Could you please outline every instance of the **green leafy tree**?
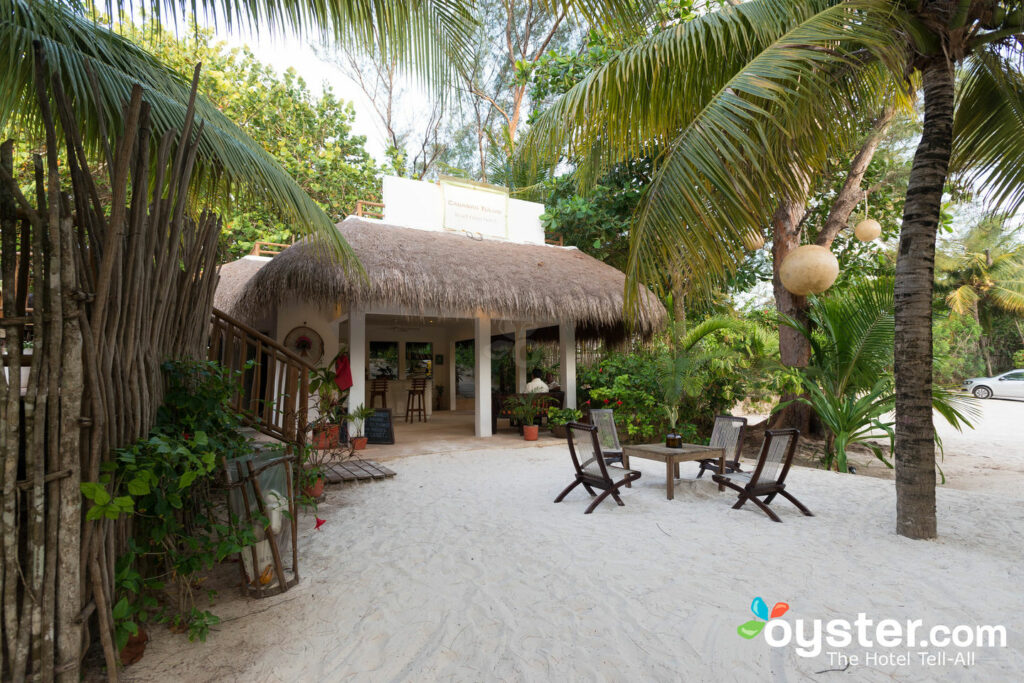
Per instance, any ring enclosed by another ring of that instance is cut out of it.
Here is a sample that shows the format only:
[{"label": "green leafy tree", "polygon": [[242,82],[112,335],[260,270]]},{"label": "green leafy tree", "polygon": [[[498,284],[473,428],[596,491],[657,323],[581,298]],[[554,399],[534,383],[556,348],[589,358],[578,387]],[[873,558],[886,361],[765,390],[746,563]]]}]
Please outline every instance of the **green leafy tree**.
[{"label": "green leafy tree", "polygon": [[997,216],[980,222],[970,229],[962,241],[950,245],[949,252],[940,255],[937,261],[939,290],[946,292],[945,301],[954,314],[972,316],[981,328],[979,343],[987,374],[994,375],[994,368],[991,341],[995,315],[998,310],[1017,317],[1024,316],[1024,245],[1019,242],[1017,230],[1005,230],[1005,216]]},{"label": "green leafy tree", "polygon": [[[528,157],[557,159],[567,150],[582,159],[581,179],[593,182],[613,164],[661,148],[658,169],[632,230],[628,276],[633,284],[657,281],[658,273],[688,259],[696,286],[711,292],[742,262],[744,235],[764,224],[782,200],[805,196],[807,180],[820,172],[830,152],[852,147],[861,123],[883,111],[895,93],[907,93],[908,76],[923,89],[924,124],[908,179],[895,275],[896,475],[898,534],[916,538],[936,536],[934,426],[932,422],[932,300],[935,244],[951,162],[992,201],[1013,212],[1024,200],[1024,137],[1018,133],[1024,106],[1024,39],[1016,0],[893,2],[878,0],[750,0],[681,24],[623,52],[568,91],[542,115],[520,147]],[[635,285],[629,304],[638,304]]]},{"label": "green leafy tree", "polygon": [[[337,98],[329,87],[318,97],[313,95],[304,80],[291,68],[278,75],[273,68],[259,61],[248,48],[227,49],[223,42],[216,41],[212,29],[199,29],[187,36],[176,36],[155,22],[141,25],[121,24],[115,28],[178,73],[188,74],[197,62],[204,65],[200,78],[200,91],[205,98],[269,153],[335,223],[354,210],[356,200],[380,200],[380,170],[365,149],[365,138],[351,134],[355,113],[351,104]],[[246,195],[234,203],[221,238],[225,257],[236,258],[248,252],[257,240],[288,243],[304,231],[288,217],[257,199]]]}]

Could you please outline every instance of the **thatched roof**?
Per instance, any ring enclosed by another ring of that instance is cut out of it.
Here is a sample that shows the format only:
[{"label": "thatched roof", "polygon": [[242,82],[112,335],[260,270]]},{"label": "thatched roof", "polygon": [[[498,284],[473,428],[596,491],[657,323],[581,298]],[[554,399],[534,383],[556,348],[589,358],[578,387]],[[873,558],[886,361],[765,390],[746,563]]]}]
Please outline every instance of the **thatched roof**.
[{"label": "thatched roof", "polygon": [[[584,336],[620,337],[626,328],[623,313],[625,274],[575,249],[474,239],[462,234],[409,229],[350,217],[337,226],[363,265],[367,278],[348,272],[325,256],[315,243],[305,240],[289,247],[266,264],[247,258],[222,266],[217,307],[246,321],[256,318],[271,307],[298,299],[324,305],[344,303],[366,309],[382,305],[399,306],[418,312],[435,310],[453,315],[470,315],[481,309],[495,318],[528,321],[573,321]],[[662,325],[666,312],[656,297],[645,292],[644,304],[636,322],[635,330],[646,336]]]}]

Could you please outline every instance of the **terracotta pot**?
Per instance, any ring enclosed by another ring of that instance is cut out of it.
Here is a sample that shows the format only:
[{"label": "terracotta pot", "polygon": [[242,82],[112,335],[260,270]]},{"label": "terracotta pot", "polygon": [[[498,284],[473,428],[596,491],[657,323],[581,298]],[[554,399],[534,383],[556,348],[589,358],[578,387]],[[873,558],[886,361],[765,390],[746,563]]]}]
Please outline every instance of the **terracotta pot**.
[{"label": "terracotta pot", "polygon": [[334,448],[339,445],[340,437],[340,425],[331,425],[326,427],[320,427],[314,428],[312,435],[312,447],[318,449],[325,449]]},{"label": "terracotta pot", "polygon": [[351,439],[354,450],[362,450],[366,448],[368,440],[368,437],[364,436],[358,436]]},{"label": "terracotta pot", "polygon": [[312,498],[318,498],[323,494],[325,486],[325,478],[320,476],[313,485],[304,488],[302,493]]},{"label": "terracotta pot", "polygon": [[119,654],[123,666],[128,666],[135,663],[141,659],[144,653],[148,639],[148,635],[143,627],[139,627],[137,634],[129,637],[124,647]]},{"label": "terracotta pot", "polygon": [[523,425],[523,431],[524,439],[527,441],[534,441],[538,440],[539,430],[539,425]]}]

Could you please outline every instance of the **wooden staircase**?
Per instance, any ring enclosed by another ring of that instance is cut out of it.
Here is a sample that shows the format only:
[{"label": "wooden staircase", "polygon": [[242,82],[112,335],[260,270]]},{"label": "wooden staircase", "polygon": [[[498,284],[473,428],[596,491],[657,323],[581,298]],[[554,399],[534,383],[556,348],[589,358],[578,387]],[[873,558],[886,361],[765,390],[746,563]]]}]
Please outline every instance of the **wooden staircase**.
[{"label": "wooden staircase", "polygon": [[208,358],[239,373],[242,379],[239,388],[231,399],[231,407],[239,413],[247,425],[264,434],[280,441],[301,446],[305,442],[309,405],[309,384],[310,366],[278,342],[217,309],[213,309],[211,317],[211,332]]}]

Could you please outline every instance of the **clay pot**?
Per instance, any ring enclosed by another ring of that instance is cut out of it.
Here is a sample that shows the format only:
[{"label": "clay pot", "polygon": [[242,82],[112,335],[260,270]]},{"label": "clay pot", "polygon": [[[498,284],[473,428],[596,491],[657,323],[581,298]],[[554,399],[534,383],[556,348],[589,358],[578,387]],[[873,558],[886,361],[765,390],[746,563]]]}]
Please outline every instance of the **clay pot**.
[{"label": "clay pot", "polygon": [[312,435],[312,447],[318,449],[326,449],[335,448],[339,445],[340,437],[340,425],[331,425],[326,427],[320,427],[314,428]]},{"label": "clay pot", "polygon": [[364,436],[360,436],[356,437],[352,437],[351,441],[353,446],[354,450],[362,450],[366,448],[368,441],[368,437]]},{"label": "clay pot", "polygon": [[539,434],[539,426],[534,424],[535,425],[522,425],[523,433],[525,441],[537,441]]},{"label": "clay pot", "polygon": [[805,245],[799,247],[786,256],[781,265],[779,273],[783,286],[790,292],[799,296],[824,292],[835,282],[839,271],[839,264],[834,254],[827,248],[816,245]]},{"label": "clay pot", "polygon": [[304,494],[312,498],[318,498],[323,494],[325,486],[325,477],[319,477],[314,484],[303,489]]},{"label": "clay pot", "polygon": [[871,241],[876,239],[881,235],[882,227],[879,222],[873,219],[866,219],[857,223],[854,228],[854,233],[858,240],[865,242]]},{"label": "clay pot", "polygon": [[139,627],[137,634],[129,637],[125,645],[119,653],[122,665],[126,667],[139,661],[143,656],[148,640],[148,635],[144,628]]}]

